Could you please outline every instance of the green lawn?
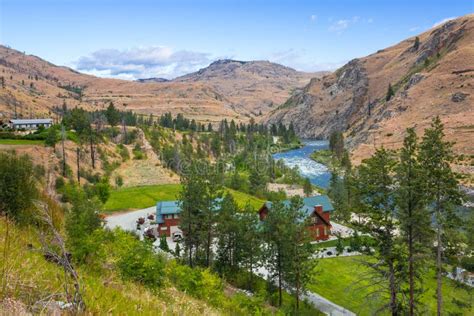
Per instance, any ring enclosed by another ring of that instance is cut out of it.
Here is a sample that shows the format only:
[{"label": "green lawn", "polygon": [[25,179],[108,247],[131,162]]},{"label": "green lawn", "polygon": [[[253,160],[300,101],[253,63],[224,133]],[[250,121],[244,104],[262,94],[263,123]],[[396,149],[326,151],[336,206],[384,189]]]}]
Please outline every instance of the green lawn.
[{"label": "green lawn", "polygon": [[[157,201],[164,200],[176,200],[181,187],[179,184],[168,184],[164,185],[156,185],[125,188],[112,191],[109,199],[104,207],[104,211],[108,212],[138,209],[149,207],[155,205]],[[259,208],[264,202],[264,201],[250,195],[230,189],[227,189],[234,197],[240,206],[244,206],[247,202],[255,208]]]},{"label": "green lawn", "polygon": [[[359,261],[365,257],[358,256],[356,257],[341,257],[324,259],[320,259],[315,270],[315,279],[309,287],[309,290],[313,291],[338,304],[354,312],[359,315],[372,315],[386,300],[380,297],[368,297],[368,294],[372,292],[375,288],[370,282],[367,277],[368,268]],[[474,304],[472,296],[474,294],[472,289],[469,291],[460,287],[456,287],[456,283],[444,277],[444,310],[446,314],[467,315],[473,315],[472,305]],[[436,308],[436,301],[435,296],[436,282],[434,272],[430,271],[425,278],[425,287],[427,291],[423,294],[422,301],[426,310],[420,314],[427,315],[435,314]],[[453,299],[471,304],[471,309],[458,307],[455,303]]]},{"label": "green lawn", "polygon": [[44,141],[42,140],[34,140],[16,139],[0,139],[0,144],[7,145],[44,145]]}]

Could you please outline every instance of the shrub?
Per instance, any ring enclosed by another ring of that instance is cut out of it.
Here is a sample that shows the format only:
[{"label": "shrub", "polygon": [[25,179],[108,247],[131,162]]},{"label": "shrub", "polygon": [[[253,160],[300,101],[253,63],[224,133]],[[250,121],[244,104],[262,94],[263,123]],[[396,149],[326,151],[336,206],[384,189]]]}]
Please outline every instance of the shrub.
[{"label": "shrub", "polygon": [[151,289],[158,289],[163,284],[165,275],[164,273],[165,267],[165,262],[162,256],[154,253],[150,243],[146,243],[137,241],[132,245],[134,246],[122,255],[117,263],[122,278],[139,282]]},{"label": "shrub", "polygon": [[119,187],[123,186],[123,180],[122,176],[119,175],[115,177],[115,183],[117,187]]}]

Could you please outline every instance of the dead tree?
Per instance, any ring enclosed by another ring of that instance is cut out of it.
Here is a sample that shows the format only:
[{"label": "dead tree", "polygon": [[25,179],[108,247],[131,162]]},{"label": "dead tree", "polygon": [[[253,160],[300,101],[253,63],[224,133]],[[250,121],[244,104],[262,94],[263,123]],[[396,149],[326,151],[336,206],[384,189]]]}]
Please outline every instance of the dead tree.
[{"label": "dead tree", "polygon": [[[79,277],[71,262],[71,255],[67,250],[63,238],[54,225],[52,218],[46,203],[39,201],[35,201],[35,205],[39,212],[40,219],[44,222],[49,229],[49,234],[44,233],[40,235],[40,239],[44,256],[50,261],[54,262],[63,268],[65,281],[64,286],[65,295],[67,302],[71,304],[75,312],[80,312],[85,310],[86,306],[82,296],[81,286],[79,281]],[[69,282],[72,282],[72,288],[70,287]]]}]

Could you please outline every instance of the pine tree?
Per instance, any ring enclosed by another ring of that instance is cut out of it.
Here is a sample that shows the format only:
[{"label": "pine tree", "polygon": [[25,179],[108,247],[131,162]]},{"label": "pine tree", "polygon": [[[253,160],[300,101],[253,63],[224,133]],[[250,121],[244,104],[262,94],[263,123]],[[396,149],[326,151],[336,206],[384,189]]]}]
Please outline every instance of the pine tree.
[{"label": "pine tree", "polygon": [[431,238],[430,217],[426,205],[426,195],[423,186],[424,180],[421,167],[418,158],[418,147],[416,134],[414,128],[408,128],[406,136],[404,140],[404,145],[400,152],[400,161],[396,169],[397,188],[395,194],[395,198],[397,205],[397,211],[401,231],[404,241],[408,249],[408,279],[409,295],[408,314],[414,316],[421,292],[421,282],[422,270],[426,265],[426,257],[429,250]]},{"label": "pine tree", "polygon": [[420,40],[418,36],[415,38],[414,46],[413,46],[416,51],[419,49],[420,44]]},{"label": "pine tree", "polygon": [[109,124],[113,127],[117,125],[120,121],[120,112],[117,110],[112,102],[110,102],[105,112],[105,115]]},{"label": "pine tree", "polygon": [[308,197],[309,195],[310,197],[313,192],[313,187],[311,183],[309,178],[305,178],[304,181],[303,186],[303,190],[304,194]]},{"label": "pine tree", "polygon": [[239,244],[236,253],[237,262],[243,266],[247,271],[249,277],[247,286],[249,290],[252,288],[254,271],[263,257],[262,246],[262,237],[260,233],[260,222],[258,217],[255,213],[254,209],[251,205],[247,204],[243,213],[239,214],[237,223],[238,225],[238,230]]},{"label": "pine tree", "polygon": [[377,150],[371,158],[364,160],[358,169],[358,189],[364,213],[365,221],[360,227],[362,231],[369,234],[374,238],[377,249],[373,256],[376,260],[375,264],[370,261],[366,264],[370,267],[375,279],[385,279],[388,284],[388,291],[390,300],[388,306],[393,316],[400,313],[399,306],[400,302],[399,298],[401,278],[400,273],[403,269],[404,260],[397,244],[396,231],[395,206],[395,202],[393,198],[394,188],[394,180],[392,176],[396,165],[392,152],[382,148]]},{"label": "pine tree", "polygon": [[457,217],[454,212],[454,208],[462,203],[462,197],[459,190],[459,184],[457,174],[451,170],[451,164],[455,159],[452,149],[453,144],[444,140],[444,128],[439,117],[433,119],[430,128],[426,129],[420,146],[420,163],[423,170],[423,178],[428,199],[428,205],[432,205],[432,210],[434,214],[434,228],[436,232],[436,252],[437,296],[437,314],[441,316],[443,308],[442,280],[444,253],[443,239],[449,239],[449,234],[445,234],[451,228]]},{"label": "pine tree", "polygon": [[270,280],[276,280],[279,294],[279,306],[282,306],[283,276],[288,265],[286,261],[291,247],[288,236],[288,229],[290,221],[286,207],[282,202],[278,201],[272,204],[272,206],[263,223],[263,232],[266,245],[264,254],[266,261]]},{"label": "pine tree", "polygon": [[221,204],[216,226],[217,248],[217,259],[215,265],[217,270],[221,275],[225,275],[229,271],[234,271],[237,267],[238,260],[236,252],[239,246],[239,230],[237,216],[239,209],[231,194],[226,194]]},{"label": "pine tree", "polygon": [[313,257],[314,251],[311,242],[312,240],[310,232],[307,228],[308,222],[306,215],[302,210],[303,202],[301,198],[297,196],[292,198],[289,206],[287,207],[288,225],[283,228],[287,233],[288,254],[286,254],[284,280],[292,288],[296,303],[296,309],[299,310],[300,297],[302,293],[306,292],[307,286],[311,280],[316,262]]},{"label": "pine tree", "polygon": [[169,252],[170,251],[167,240],[166,239],[166,235],[165,237],[164,235],[160,237],[159,247],[162,251],[167,252]]},{"label": "pine tree", "polygon": [[394,95],[395,94],[392,86],[391,83],[389,83],[386,96],[386,101],[389,101]]}]

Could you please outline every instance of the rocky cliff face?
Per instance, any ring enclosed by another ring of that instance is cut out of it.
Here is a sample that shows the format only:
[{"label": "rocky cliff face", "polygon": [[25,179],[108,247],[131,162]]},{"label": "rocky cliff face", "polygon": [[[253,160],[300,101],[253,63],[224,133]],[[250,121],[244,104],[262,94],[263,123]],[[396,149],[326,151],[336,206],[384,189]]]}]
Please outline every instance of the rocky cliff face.
[{"label": "rocky cliff face", "polygon": [[[392,148],[400,147],[406,127],[415,126],[420,133],[427,127],[434,116],[439,115],[446,125],[448,138],[457,142],[456,149],[463,153],[474,154],[474,147],[470,142],[474,134],[474,105],[473,99],[474,89],[474,15],[469,15],[448,22],[436,28],[419,35],[419,45],[415,45],[415,37],[406,40],[363,58],[352,60],[335,72],[320,79],[314,79],[304,88],[295,92],[287,101],[264,118],[269,123],[282,122],[287,124],[293,122],[298,133],[303,137],[327,138],[333,130],[345,131],[347,141],[356,160],[370,155],[376,146],[382,145]],[[386,96],[389,83],[396,94],[387,101]]]}]

